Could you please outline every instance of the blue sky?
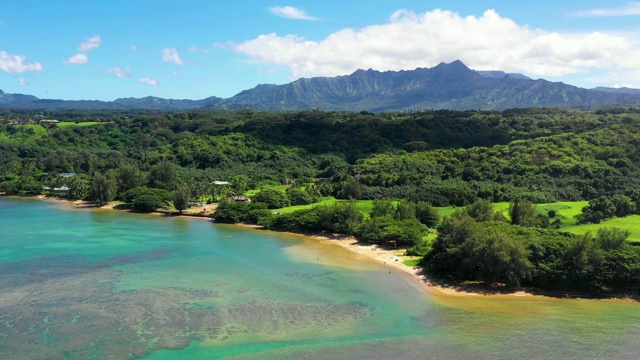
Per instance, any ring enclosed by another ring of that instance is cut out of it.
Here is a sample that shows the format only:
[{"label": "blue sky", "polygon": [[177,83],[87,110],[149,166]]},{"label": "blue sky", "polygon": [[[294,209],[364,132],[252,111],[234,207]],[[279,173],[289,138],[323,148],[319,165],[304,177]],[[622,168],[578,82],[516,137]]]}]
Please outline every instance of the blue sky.
[{"label": "blue sky", "polygon": [[0,89],[8,93],[30,94],[43,98],[113,100],[117,98],[153,96],[181,99],[199,99],[211,96],[228,97],[262,83],[283,84],[301,77],[348,75],[359,68],[381,70],[409,70],[459,59],[473,69],[509,71],[590,88],[597,86],[624,86],[640,88],[640,1],[532,1],[326,0],[321,1],[205,0],[121,0],[99,1],[75,0],[3,1],[0,10]]}]

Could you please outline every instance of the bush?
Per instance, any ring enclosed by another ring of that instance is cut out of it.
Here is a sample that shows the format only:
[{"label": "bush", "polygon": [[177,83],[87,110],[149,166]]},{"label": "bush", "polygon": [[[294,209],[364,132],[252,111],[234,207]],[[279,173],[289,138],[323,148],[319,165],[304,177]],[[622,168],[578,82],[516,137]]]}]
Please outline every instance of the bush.
[{"label": "bush", "polygon": [[318,231],[325,230],[321,220],[321,210],[317,207],[295,211],[291,213],[274,216],[269,224],[261,223],[265,226],[269,228],[283,230],[295,230]]},{"label": "bush", "polygon": [[435,228],[440,220],[440,216],[436,209],[429,203],[421,201],[416,204],[416,218],[423,224],[431,228]]},{"label": "bush", "polygon": [[323,228],[334,233],[349,234],[355,234],[363,220],[364,216],[357,209],[355,201],[350,201],[346,202],[337,202],[332,205],[324,206],[318,206],[317,208],[320,213],[320,217]]},{"label": "bush", "polygon": [[285,194],[291,205],[305,205],[310,204],[314,202],[314,200],[310,194],[306,191],[300,188],[295,187],[291,187],[286,190]]},{"label": "bush", "polygon": [[285,193],[274,189],[267,189],[259,191],[253,198],[253,201],[266,204],[268,209],[274,209],[281,208],[285,207],[289,205],[289,201]]},{"label": "bush", "polygon": [[259,203],[254,203],[238,202],[231,200],[225,200],[220,202],[213,217],[217,223],[239,223],[243,222],[254,223],[259,223],[266,222],[266,219],[271,216],[271,212],[267,209],[265,204]]},{"label": "bush", "polygon": [[167,201],[161,197],[157,195],[151,194],[144,194],[137,197],[133,200],[131,205],[134,211],[139,212],[152,212],[163,205]]},{"label": "bush", "polygon": [[217,223],[238,223],[246,221],[248,219],[250,210],[250,204],[243,202],[237,202],[229,200],[225,200],[220,202],[213,216],[213,217]]},{"label": "bush", "polygon": [[173,195],[169,190],[141,187],[134,188],[127,191],[120,196],[122,200],[135,211],[140,212],[150,212],[154,211],[165,203],[167,203],[172,200]]}]

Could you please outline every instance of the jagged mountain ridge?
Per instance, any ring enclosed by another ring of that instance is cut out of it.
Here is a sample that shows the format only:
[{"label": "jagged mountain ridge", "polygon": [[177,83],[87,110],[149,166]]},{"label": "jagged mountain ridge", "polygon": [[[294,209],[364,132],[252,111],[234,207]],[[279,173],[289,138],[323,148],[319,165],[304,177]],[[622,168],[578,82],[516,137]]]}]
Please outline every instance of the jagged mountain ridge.
[{"label": "jagged mountain ridge", "polygon": [[499,110],[510,108],[535,107],[574,107],[593,108],[616,105],[637,104],[640,100],[640,94],[598,91],[580,88],[562,83],[543,80],[532,80],[523,75],[498,72],[479,72],[470,69],[459,60],[448,64],[442,63],[432,68],[420,68],[410,71],[391,71],[359,70],[348,76],[300,79],[286,85],[270,86],[262,85],[250,90],[244,91],[229,99],[225,100],[224,104],[242,105],[260,110],[292,110],[307,109],[316,107],[324,110],[351,111],[365,110],[374,111],[386,111],[412,109],[441,109],[464,110],[472,109]]},{"label": "jagged mountain ridge", "polygon": [[78,100],[74,101],[40,99],[30,95],[0,93],[0,108],[45,109],[49,110],[72,109],[139,109],[184,110],[203,108],[226,109],[252,108],[256,110],[285,111],[307,110],[314,108],[336,111],[391,111],[413,109],[441,109],[464,110],[472,109],[495,110],[528,107],[568,107],[597,108],[609,106],[640,105],[640,90],[630,89],[623,90],[607,88],[586,89],[558,82],[531,79],[521,74],[512,74],[499,71],[473,71],[458,60],[448,64],[442,63],[432,68],[418,68],[414,70],[392,71],[358,70],[348,76],[303,78],[284,85],[263,84],[241,92],[230,98],[224,99],[214,96],[200,100],[178,100],[153,97],[137,98],[121,98],[110,102]]}]

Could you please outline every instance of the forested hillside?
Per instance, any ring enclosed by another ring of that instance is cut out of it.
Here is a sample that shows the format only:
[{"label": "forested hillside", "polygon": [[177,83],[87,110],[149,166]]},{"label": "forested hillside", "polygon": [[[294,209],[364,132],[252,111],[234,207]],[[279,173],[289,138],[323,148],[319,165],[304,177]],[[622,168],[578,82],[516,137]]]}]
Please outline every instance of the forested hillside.
[{"label": "forested hillside", "polygon": [[187,113],[164,113],[156,112],[100,114],[77,112],[50,114],[71,125],[39,124],[20,125],[31,115],[6,113],[0,129],[0,148],[3,176],[17,179],[3,181],[5,191],[15,185],[18,192],[31,181],[40,182],[55,173],[75,172],[89,179],[96,173],[104,173],[131,164],[145,173],[163,160],[176,168],[175,184],[193,185],[200,181],[226,180],[236,177],[246,177],[247,186],[266,181],[280,182],[284,178],[322,178],[326,193],[337,194],[350,181],[357,183],[363,198],[403,198],[411,196],[440,205],[464,205],[480,198],[496,201],[507,201],[518,198],[539,202],[586,199],[626,192],[638,187],[639,136],[640,112],[631,109],[594,112],[552,109],[525,109],[500,112],[459,112],[445,111],[410,113],[342,113],[314,111],[291,113],[256,113],[249,111],[230,113],[193,112]]}]

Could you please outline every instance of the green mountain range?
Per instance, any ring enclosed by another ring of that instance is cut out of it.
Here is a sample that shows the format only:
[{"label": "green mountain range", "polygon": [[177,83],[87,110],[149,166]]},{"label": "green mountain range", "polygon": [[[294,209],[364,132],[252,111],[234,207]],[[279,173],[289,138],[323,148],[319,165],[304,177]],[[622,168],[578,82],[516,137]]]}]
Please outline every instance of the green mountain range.
[{"label": "green mountain range", "polygon": [[558,82],[552,82],[542,79],[534,80],[520,74],[510,74],[500,71],[474,71],[458,60],[448,64],[442,63],[432,68],[419,68],[407,71],[394,71],[358,70],[347,76],[303,78],[284,85],[262,84],[226,99],[213,96],[202,100],[181,100],[152,97],[139,98],[122,98],[111,102],[82,100],[74,101],[40,99],[29,95],[0,93],[0,108],[15,108],[57,110],[64,109],[144,109],[183,110],[203,108],[239,109],[246,108],[262,111],[294,111],[318,108],[329,111],[358,111],[365,110],[377,112],[388,111],[446,109],[457,110],[481,109],[486,110],[500,110],[512,108],[543,107],[583,108],[589,109],[616,106],[636,106],[640,104],[640,90],[604,88],[586,89]]}]

